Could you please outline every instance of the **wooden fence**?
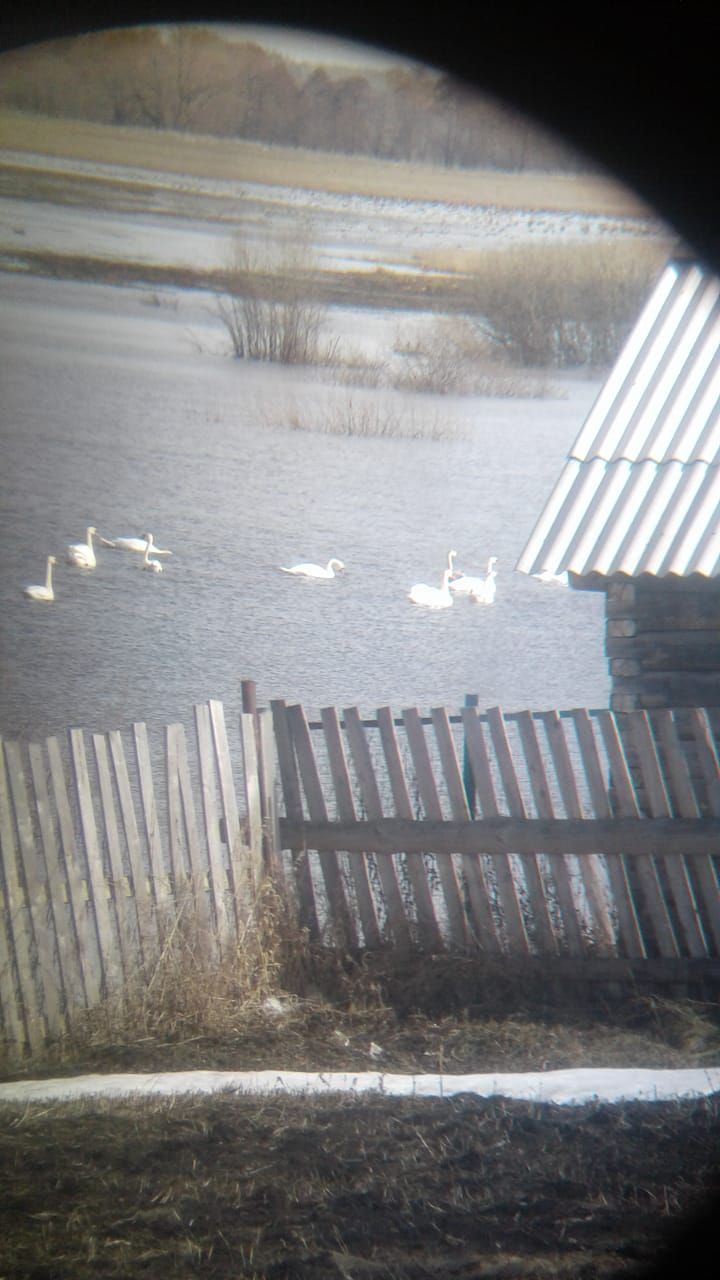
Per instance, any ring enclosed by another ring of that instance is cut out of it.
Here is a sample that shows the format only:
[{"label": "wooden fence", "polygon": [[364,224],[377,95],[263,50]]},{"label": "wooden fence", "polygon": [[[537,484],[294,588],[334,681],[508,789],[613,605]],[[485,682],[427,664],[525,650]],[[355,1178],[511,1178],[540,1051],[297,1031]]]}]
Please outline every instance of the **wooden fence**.
[{"label": "wooden fence", "polygon": [[608,959],[680,972],[720,972],[720,777],[717,713],[705,710],[614,713],[610,711],[480,712],[471,698],[454,715],[440,707],[423,717],[415,707],[395,715],[386,706],[364,720],[357,708],[324,708],[314,723],[301,706],[278,701],[258,712],[251,683],[245,681],[237,751],[231,750],[221,703],[196,706],[192,741],[179,723],[164,729],[160,762],[143,724],[132,725],[129,745],[120,732],[86,735],[80,729],[38,745],[3,742],[0,765],[0,1007],[5,1048],[35,1049],[64,1031],[74,1015],[151,978],[167,939],[190,907],[212,957],[240,943],[263,877],[272,876],[310,937],[330,945],[481,952],[494,957],[532,957],[543,964],[567,957],[574,967]]}]

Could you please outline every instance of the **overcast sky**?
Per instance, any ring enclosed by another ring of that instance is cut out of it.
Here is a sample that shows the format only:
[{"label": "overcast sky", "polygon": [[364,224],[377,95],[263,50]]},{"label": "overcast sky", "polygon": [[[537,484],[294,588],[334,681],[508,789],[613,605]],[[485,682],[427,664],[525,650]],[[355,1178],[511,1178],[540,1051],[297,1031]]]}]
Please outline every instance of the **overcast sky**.
[{"label": "overcast sky", "polygon": [[328,35],[277,26],[240,24],[231,26],[222,24],[221,28],[228,36],[243,40],[251,40],[281,53],[288,58],[318,63],[354,66],[382,66],[397,65],[405,60],[398,55],[359,43],[347,41]]}]

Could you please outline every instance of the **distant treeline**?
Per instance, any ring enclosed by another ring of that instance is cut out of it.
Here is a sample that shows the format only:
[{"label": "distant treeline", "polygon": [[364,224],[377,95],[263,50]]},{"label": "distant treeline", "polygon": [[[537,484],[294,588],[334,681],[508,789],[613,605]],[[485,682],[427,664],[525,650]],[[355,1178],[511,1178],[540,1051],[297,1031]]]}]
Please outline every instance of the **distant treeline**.
[{"label": "distant treeline", "polygon": [[593,164],[519,114],[446,75],[426,67],[407,63],[382,69],[316,65],[290,60],[253,42],[226,38],[213,28],[178,26],[119,29],[45,43],[0,55],[0,105],[19,110],[118,125],[152,127],[339,152],[462,167],[488,167],[513,172],[528,170],[591,172]]}]

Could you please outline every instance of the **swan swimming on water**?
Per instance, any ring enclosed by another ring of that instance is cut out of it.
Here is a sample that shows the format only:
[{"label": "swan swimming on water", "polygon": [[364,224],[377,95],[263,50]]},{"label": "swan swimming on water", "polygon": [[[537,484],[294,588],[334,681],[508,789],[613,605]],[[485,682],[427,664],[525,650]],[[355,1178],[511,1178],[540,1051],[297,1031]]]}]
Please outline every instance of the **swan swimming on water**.
[{"label": "swan swimming on water", "polygon": [[431,587],[424,583],[416,584],[409,590],[408,597],[412,603],[434,609],[445,608],[453,605],[453,598],[449,588],[449,583],[452,570],[447,567],[443,573],[441,588]]},{"label": "swan swimming on water", "polygon": [[48,555],[46,565],[46,579],[44,585],[30,585],[23,588],[24,594],[31,599],[41,601],[53,601],[55,597],[52,585],[52,570],[57,561],[55,555]]},{"label": "swan swimming on water", "polygon": [[562,573],[556,574],[544,570],[531,576],[545,585],[569,585],[569,575],[567,571]]},{"label": "swan swimming on water", "polygon": [[480,586],[471,590],[469,598],[471,602],[488,605],[493,605],[496,592],[496,579],[497,575],[494,567],[497,562],[497,557],[493,556],[488,561],[486,574],[485,578],[480,580]]},{"label": "swan swimming on water", "polygon": [[92,542],[93,535],[97,532],[95,528],[91,526],[86,529],[86,542],[69,545],[66,550],[66,558],[69,563],[81,568],[91,568],[96,567],[97,562]]},{"label": "swan swimming on water", "polygon": [[316,578],[330,579],[336,576],[335,570],[342,571],[345,567],[344,563],[336,558],[331,558],[325,566],[312,563],[301,563],[291,567],[279,566],[282,572],[295,575]]},{"label": "swan swimming on water", "polygon": [[[117,549],[126,550],[143,555],[148,547],[148,536],[152,540],[151,536],[144,534],[140,537],[121,537],[113,539],[107,539],[101,536],[99,540],[103,545]],[[161,549],[153,544],[152,549],[156,555],[165,556],[173,555],[171,551],[167,549]]]},{"label": "swan swimming on water", "polygon": [[163,567],[160,561],[150,557],[150,549],[155,550],[153,542],[153,535],[149,532],[145,535],[146,545],[142,565],[142,569],[151,571],[157,573],[163,572]]}]

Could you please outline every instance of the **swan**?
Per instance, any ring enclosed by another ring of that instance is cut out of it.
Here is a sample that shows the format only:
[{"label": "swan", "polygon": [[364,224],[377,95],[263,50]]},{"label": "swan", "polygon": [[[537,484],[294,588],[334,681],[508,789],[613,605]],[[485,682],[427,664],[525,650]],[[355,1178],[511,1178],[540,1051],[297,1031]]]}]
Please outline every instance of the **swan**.
[{"label": "swan", "polygon": [[34,600],[43,601],[53,601],[55,597],[52,585],[52,572],[53,566],[57,563],[55,555],[48,555],[46,565],[46,579],[44,585],[30,585],[23,588],[25,595]]},{"label": "swan", "polygon": [[163,572],[163,567],[160,561],[150,557],[150,550],[154,549],[153,536],[150,532],[145,535],[146,542],[142,565],[142,569],[151,571],[157,573]]},{"label": "swan", "polygon": [[92,541],[93,535],[97,532],[95,527],[87,527],[86,534],[87,542],[68,545],[66,549],[66,558],[69,563],[84,568],[91,568],[96,567],[97,562]]},{"label": "swan", "polygon": [[[113,539],[107,539],[101,536],[99,540],[103,545],[117,549],[126,550],[144,555],[148,545],[148,535],[144,534],[140,537],[121,537]],[[164,556],[168,556],[173,553],[167,549],[161,549],[153,545],[153,549],[156,555]]]},{"label": "swan", "polygon": [[325,566],[312,563],[301,563],[289,568],[281,566],[281,571],[290,574],[315,578],[329,579],[336,577],[335,570],[342,571],[345,567],[344,563],[336,558],[331,558]]},{"label": "swan", "polygon": [[475,603],[490,605],[494,603],[496,591],[496,579],[497,575],[494,567],[497,562],[497,557],[493,556],[488,561],[486,574],[485,578],[480,580],[480,584],[478,588],[473,588],[470,592],[470,600]]},{"label": "swan", "polygon": [[450,580],[450,589],[454,592],[460,594],[482,594],[487,590],[488,576],[494,572],[493,567],[498,557],[491,557],[488,563],[485,576],[481,577],[462,574],[457,574]]},{"label": "swan", "polygon": [[442,584],[440,588],[431,587],[423,583],[414,585],[408,593],[408,597],[412,603],[434,609],[450,607],[453,603],[453,598],[449,588],[450,577],[452,570],[448,568],[443,571]]}]

